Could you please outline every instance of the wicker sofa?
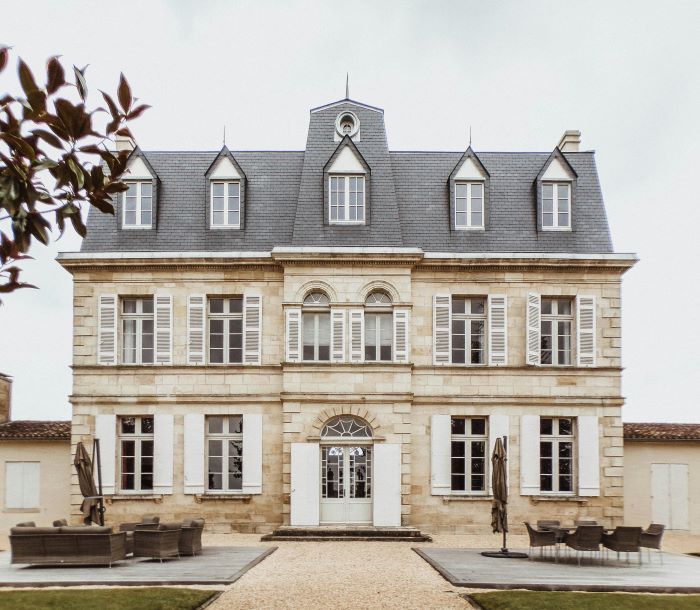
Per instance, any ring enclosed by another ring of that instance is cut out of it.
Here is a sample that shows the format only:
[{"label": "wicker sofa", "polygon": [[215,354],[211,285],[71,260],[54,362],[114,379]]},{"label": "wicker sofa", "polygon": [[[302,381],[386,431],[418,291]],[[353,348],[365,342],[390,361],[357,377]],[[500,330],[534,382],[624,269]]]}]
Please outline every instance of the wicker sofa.
[{"label": "wicker sofa", "polygon": [[81,565],[110,565],[126,558],[126,533],[113,533],[112,527],[85,526],[37,527],[30,522],[16,525],[10,530],[11,564],[50,565],[68,564]]},{"label": "wicker sofa", "polygon": [[202,553],[202,534],[205,522],[203,518],[189,520],[183,521],[181,533],[178,545],[180,555],[196,555]]}]

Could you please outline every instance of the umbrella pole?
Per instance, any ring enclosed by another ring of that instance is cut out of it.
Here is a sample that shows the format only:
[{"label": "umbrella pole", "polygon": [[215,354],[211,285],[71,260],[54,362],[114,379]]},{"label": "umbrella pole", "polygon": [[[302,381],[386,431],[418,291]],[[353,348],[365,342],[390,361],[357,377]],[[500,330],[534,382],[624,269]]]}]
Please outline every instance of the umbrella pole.
[{"label": "umbrella pole", "polygon": [[99,504],[98,512],[99,516],[99,524],[104,527],[104,511],[105,513],[102,483],[101,470],[101,463],[100,440],[96,438],[93,441],[93,464],[95,464],[97,469]]}]

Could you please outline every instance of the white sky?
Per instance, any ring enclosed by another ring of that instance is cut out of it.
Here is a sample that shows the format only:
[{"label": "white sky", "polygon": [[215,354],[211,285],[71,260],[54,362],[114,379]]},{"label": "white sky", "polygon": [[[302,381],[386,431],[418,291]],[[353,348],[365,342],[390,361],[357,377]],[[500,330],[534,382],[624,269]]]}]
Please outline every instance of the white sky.
[{"label": "white sky", "polygon": [[[115,91],[120,70],[126,74],[136,95],[154,107],[133,125],[137,140],[144,150],[194,149],[219,150],[224,123],[230,149],[304,149],[309,108],[344,97],[345,73],[349,71],[351,98],[384,108],[391,150],[465,150],[471,124],[474,150],[552,151],[564,129],[581,129],[584,149],[595,149],[616,251],[638,253],[642,261],[625,276],[623,295],[624,420],[631,421],[700,421],[700,314],[698,163],[700,159],[700,3],[692,1],[485,2],[481,1],[427,2],[239,2],[227,1],[55,2],[35,0],[4,5],[0,36],[39,73],[49,55],[62,54],[67,63],[90,64],[87,75],[93,105],[102,103],[95,90]],[[53,260],[57,248],[34,248],[35,262],[26,264],[25,279],[42,287],[12,294],[0,310],[0,370],[14,376],[14,418],[68,418],[71,383],[71,279]],[[0,91],[18,91],[13,69],[0,76]],[[58,243],[60,250],[77,250],[79,240],[73,235]]]}]

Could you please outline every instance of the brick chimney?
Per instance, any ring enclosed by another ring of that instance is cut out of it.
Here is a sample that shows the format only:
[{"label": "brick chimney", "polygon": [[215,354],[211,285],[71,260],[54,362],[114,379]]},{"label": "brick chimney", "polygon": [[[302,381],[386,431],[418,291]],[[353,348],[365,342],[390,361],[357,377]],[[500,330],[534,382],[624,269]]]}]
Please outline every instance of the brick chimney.
[{"label": "brick chimney", "polygon": [[581,140],[581,132],[577,130],[566,130],[564,133],[559,142],[558,147],[562,152],[578,152]]},{"label": "brick chimney", "polygon": [[135,143],[131,138],[123,136],[116,136],[115,141],[116,151],[118,152],[123,150],[132,151],[135,147]]}]

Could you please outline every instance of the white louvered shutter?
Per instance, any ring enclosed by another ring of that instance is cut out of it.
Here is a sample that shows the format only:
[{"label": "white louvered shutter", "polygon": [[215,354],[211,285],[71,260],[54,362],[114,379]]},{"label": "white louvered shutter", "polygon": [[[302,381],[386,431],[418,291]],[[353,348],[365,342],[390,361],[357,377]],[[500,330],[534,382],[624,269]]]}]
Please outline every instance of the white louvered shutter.
[{"label": "white louvered shutter", "polygon": [[156,414],[154,417],[154,460],[153,464],[154,474],[154,492],[162,494],[173,494],[173,460],[174,438],[174,416],[170,414]]},{"label": "white louvered shutter", "polygon": [[316,443],[291,443],[290,485],[291,489],[290,500],[290,525],[295,526],[318,526],[320,514],[319,492],[320,486],[320,445]]},{"label": "white louvered shutter", "polygon": [[450,364],[451,360],[451,295],[434,295],[433,300],[433,356],[434,364]]},{"label": "white louvered shutter", "polygon": [[451,492],[451,415],[436,414],[431,416],[431,495],[449,495]]},{"label": "white louvered shutter", "polygon": [[345,310],[339,309],[333,309],[331,312],[331,338],[332,342],[331,355],[331,360],[334,362],[344,362],[345,358]]},{"label": "white louvered shutter", "polygon": [[262,318],[262,297],[258,294],[246,294],[244,297],[244,319],[243,323],[244,331],[244,364],[261,364]]},{"label": "white louvered shutter", "polygon": [[583,367],[594,367],[596,364],[596,301],[595,296],[588,296],[578,295],[576,299],[577,331],[577,358],[578,366]]},{"label": "white louvered shutter", "polygon": [[204,494],[205,470],[204,444],[205,440],[205,416],[201,413],[187,413],[184,417],[184,454],[183,458],[184,464],[184,494]]},{"label": "white louvered shutter", "polygon": [[154,298],[155,324],[154,322],[155,332],[156,364],[172,364],[173,323],[173,317],[172,296],[168,294],[156,294]]},{"label": "white louvered shutter", "polygon": [[527,302],[526,329],[526,364],[538,366],[541,362],[540,340],[541,326],[541,302],[540,295],[536,293],[529,293]]},{"label": "white louvered shutter", "polygon": [[116,491],[115,483],[116,481],[115,473],[116,469],[116,416],[113,414],[101,414],[95,416],[95,438],[99,439],[101,476],[104,495],[113,495]]},{"label": "white louvered shutter", "polygon": [[[492,484],[492,474],[491,469],[492,461],[491,461],[497,438],[501,438],[505,437],[505,447],[507,455],[510,451],[510,444],[508,439],[509,433],[509,415],[495,414],[488,417],[489,452],[487,456],[489,477],[488,483],[489,493],[493,493]],[[509,460],[506,460],[506,478],[508,482],[508,472],[507,472]]]},{"label": "white louvered shutter", "polygon": [[409,312],[405,309],[395,309],[393,315],[394,333],[394,361],[402,363],[408,362],[410,350],[409,343]]},{"label": "white louvered shutter", "polygon": [[243,414],[243,461],[242,492],[250,494],[262,494],[263,447],[263,418],[262,414]]},{"label": "white louvered shutter", "polygon": [[117,365],[117,314],[118,300],[117,295],[111,294],[104,294],[99,296],[98,307],[98,365]]},{"label": "white louvered shutter", "polygon": [[353,309],[349,311],[350,343],[350,360],[353,362],[360,362],[364,360],[364,309]]},{"label": "white louvered shutter", "polygon": [[579,496],[600,496],[600,467],[598,416],[579,416],[577,420],[579,477]]},{"label": "white louvered shutter", "polygon": [[539,464],[540,460],[540,417],[537,415],[523,415],[520,419],[520,453],[521,495],[539,495],[540,491],[540,484],[539,480],[540,470]]},{"label": "white louvered shutter", "polygon": [[507,299],[506,295],[489,295],[488,300],[489,344],[488,346],[489,356],[489,364],[492,366],[504,366],[508,364],[507,321]]},{"label": "white louvered shutter", "polygon": [[402,463],[401,444],[378,443],[373,446],[373,484],[372,488],[373,496],[373,527],[401,527],[401,469]]},{"label": "white louvered shutter", "polygon": [[202,294],[193,294],[189,296],[188,303],[188,364],[201,365],[205,364],[205,355],[206,317],[205,313],[206,303],[206,296]]},{"label": "white louvered shutter", "polygon": [[300,308],[291,308],[286,310],[286,360],[289,362],[297,362],[301,360],[301,330],[302,316]]}]

